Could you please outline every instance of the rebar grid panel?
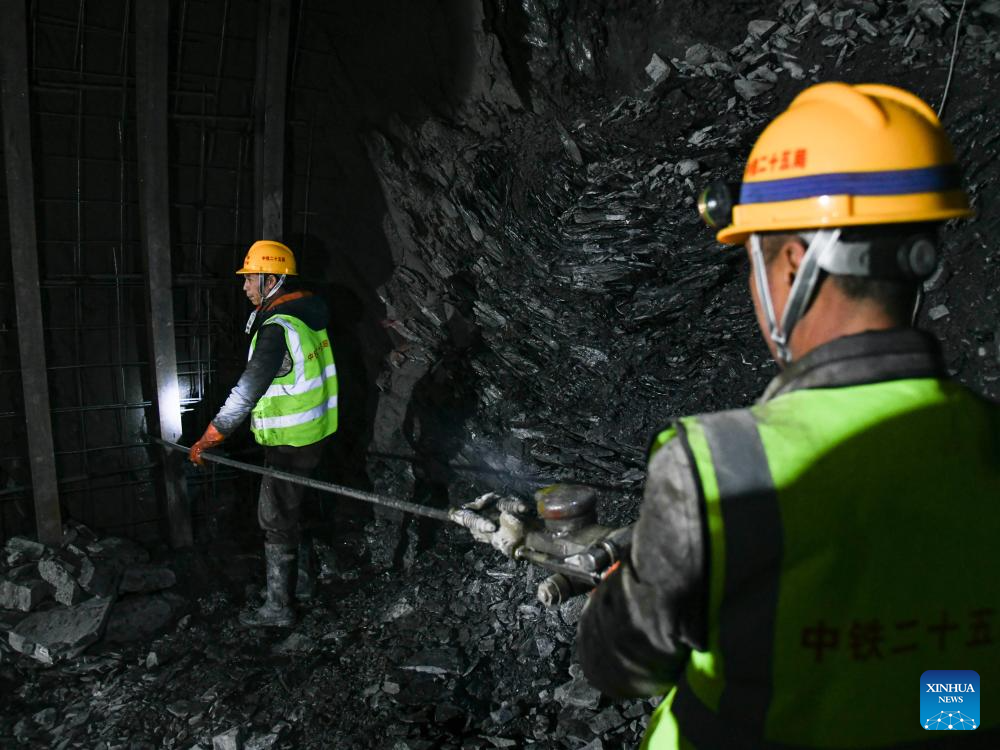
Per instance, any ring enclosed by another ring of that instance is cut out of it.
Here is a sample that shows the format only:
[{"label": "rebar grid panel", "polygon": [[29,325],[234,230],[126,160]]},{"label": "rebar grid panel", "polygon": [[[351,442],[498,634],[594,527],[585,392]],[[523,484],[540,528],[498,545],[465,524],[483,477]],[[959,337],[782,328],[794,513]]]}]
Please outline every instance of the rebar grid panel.
[{"label": "rebar grid panel", "polygon": [[[93,526],[139,537],[158,536],[162,513],[155,500],[151,455],[142,436],[147,427],[151,373],[145,353],[145,322],[136,201],[134,10],[131,0],[116,3],[74,4],[38,1],[31,6],[31,90],[36,110],[33,125],[37,141],[39,255],[49,377],[53,379],[52,412],[60,492],[68,516]],[[251,240],[252,194],[247,158],[251,119],[255,7],[240,10],[249,22],[233,22],[229,3],[216,4],[184,2],[175,10],[171,38],[176,58],[170,72],[170,125],[175,321],[182,405],[187,409],[185,435],[203,427],[226,394],[216,371],[221,365],[231,385],[245,355],[236,344],[233,310],[239,318],[244,306],[232,280],[234,245],[244,246]],[[9,431],[0,451],[0,539],[30,530],[30,483],[23,438],[19,361],[8,354],[17,337],[9,309],[3,304],[0,344],[5,366],[0,372],[0,430]],[[0,298],[11,289],[6,261],[0,274]],[[221,483],[213,479],[194,483],[216,494]]]},{"label": "rebar grid panel", "polygon": [[56,476],[39,281],[35,199],[35,182],[32,149],[27,43],[27,22],[24,4],[16,1],[3,5],[5,21],[0,32],[0,72],[2,93],[4,161],[8,200],[11,260],[19,344],[19,358],[23,372],[21,392],[24,406],[24,417],[37,537],[43,544],[58,545],[62,542],[62,525]]},{"label": "rebar grid panel", "polygon": [[[145,441],[151,398],[138,224],[135,124],[135,0],[71,3],[37,0],[29,5],[29,62],[35,139],[40,280],[59,488],[65,515],[94,527],[144,539],[160,536],[163,518],[154,493],[154,467],[161,457]],[[185,440],[195,440],[224,400],[245,364],[247,343],[242,328],[250,309],[234,273],[254,235],[254,118],[259,4],[245,0],[172,0],[168,87],[174,323]],[[343,176],[330,147],[331,133],[341,134],[333,77],[341,67],[334,50],[324,49],[310,27],[329,20],[320,2],[291,2],[288,65],[291,82],[285,140],[289,147],[285,207],[286,238],[313,279],[323,274],[340,229],[331,219],[328,186]],[[0,434],[8,435],[0,443],[0,539],[31,530],[31,483],[27,472],[20,375],[7,248],[0,248]],[[220,497],[253,496],[254,480],[214,472],[189,474],[196,533],[214,523]]]}]

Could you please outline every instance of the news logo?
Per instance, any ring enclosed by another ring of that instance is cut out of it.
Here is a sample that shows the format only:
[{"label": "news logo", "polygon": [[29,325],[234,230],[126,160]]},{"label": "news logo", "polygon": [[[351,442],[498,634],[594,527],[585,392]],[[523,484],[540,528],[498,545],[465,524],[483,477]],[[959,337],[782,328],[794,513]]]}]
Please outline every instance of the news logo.
[{"label": "news logo", "polygon": [[923,673],[920,679],[920,720],[924,730],[942,730],[946,731],[975,730],[980,724],[980,677],[977,672],[970,670],[930,670]]}]

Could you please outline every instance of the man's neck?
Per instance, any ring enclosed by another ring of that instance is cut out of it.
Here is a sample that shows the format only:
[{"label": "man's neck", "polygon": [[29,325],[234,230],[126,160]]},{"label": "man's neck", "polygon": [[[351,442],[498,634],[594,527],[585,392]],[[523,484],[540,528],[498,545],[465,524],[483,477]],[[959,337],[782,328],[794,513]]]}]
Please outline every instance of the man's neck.
[{"label": "man's neck", "polygon": [[311,296],[311,292],[301,290],[299,291],[291,291],[266,301],[264,304],[264,309],[270,310],[291,301]]},{"label": "man's neck", "polygon": [[790,341],[793,360],[801,359],[811,351],[836,339],[869,331],[885,330],[909,326],[909,321],[902,321],[886,312],[882,306],[872,301],[850,299],[838,291],[824,290],[795,328]]}]

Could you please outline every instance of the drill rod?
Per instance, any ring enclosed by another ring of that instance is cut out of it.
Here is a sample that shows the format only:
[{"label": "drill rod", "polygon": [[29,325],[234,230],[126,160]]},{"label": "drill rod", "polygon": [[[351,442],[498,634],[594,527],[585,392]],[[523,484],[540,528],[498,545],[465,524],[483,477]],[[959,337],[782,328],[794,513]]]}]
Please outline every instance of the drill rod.
[{"label": "drill rod", "polygon": [[[203,460],[316,489],[325,492],[358,499],[368,503],[446,522],[454,522],[447,511],[387,497],[278,470],[238,461],[205,451],[202,455]],[[149,439],[167,449],[187,453],[190,448],[150,435]]]}]

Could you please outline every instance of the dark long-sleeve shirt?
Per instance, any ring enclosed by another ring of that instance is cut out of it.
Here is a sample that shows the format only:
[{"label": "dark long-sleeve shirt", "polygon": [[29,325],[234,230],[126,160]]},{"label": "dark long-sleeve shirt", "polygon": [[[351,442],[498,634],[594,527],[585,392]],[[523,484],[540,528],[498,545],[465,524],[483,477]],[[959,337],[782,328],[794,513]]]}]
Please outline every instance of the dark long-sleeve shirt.
[{"label": "dark long-sleeve shirt", "polygon": [[[586,677],[603,692],[617,697],[664,694],[679,678],[692,649],[706,650],[708,626],[706,619],[709,590],[708,535],[696,469],[683,440],[673,439],[666,443],[650,460],[643,504],[634,531],[632,552],[620,569],[597,588],[581,617],[578,632],[578,656]],[[908,377],[946,377],[937,342],[928,335],[910,328],[863,333],[838,339],[812,351],[771,382],[760,402],[798,389],[841,387]]]},{"label": "dark long-sleeve shirt", "polygon": [[297,318],[314,330],[324,329],[328,323],[328,312],[326,304],[321,298],[309,294],[284,301],[280,296],[271,307],[257,316],[264,321],[257,334],[256,345],[244,371],[222,407],[212,421],[218,431],[225,436],[229,435],[244,421],[275,378],[283,376],[291,370],[292,362],[286,343],[284,329],[278,324],[265,324],[268,318],[277,314],[289,315]]}]

